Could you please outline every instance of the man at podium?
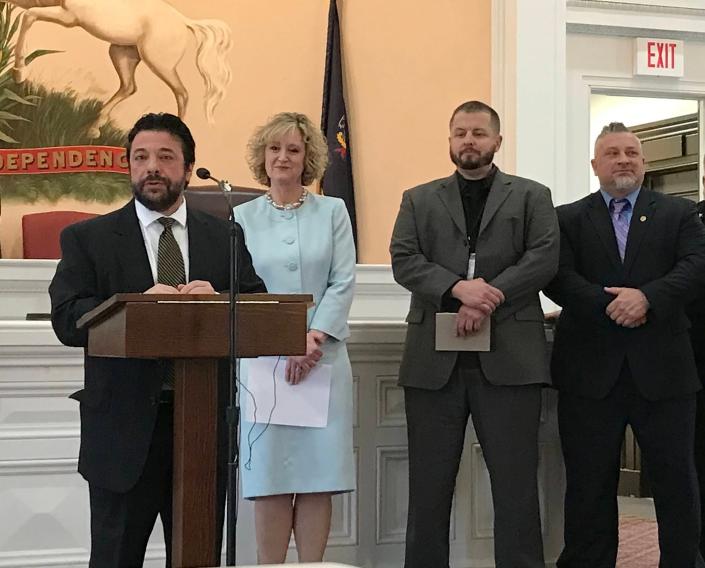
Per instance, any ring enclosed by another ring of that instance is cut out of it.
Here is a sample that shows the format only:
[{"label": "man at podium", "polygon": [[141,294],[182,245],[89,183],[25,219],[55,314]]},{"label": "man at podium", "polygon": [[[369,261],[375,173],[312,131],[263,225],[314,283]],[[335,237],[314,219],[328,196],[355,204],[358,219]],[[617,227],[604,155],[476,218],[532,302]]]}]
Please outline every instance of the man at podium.
[{"label": "man at podium", "polygon": [[[66,345],[87,347],[88,331],[76,327],[77,319],[117,293],[211,294],[229,287],[229,223],[187,207],[183,193],[189,182],[195,160],[195,143],[187,126],[177,116],[163,113],[143,115],[130,131],[126,148],[134,199],[117,211],[66,228],[61,236],[62,257],[49,289],[52,305],[52,325],[59,339]],[[174,366],[170,360],[121,359],[85,356],[85,388],[71,396],[80,402],[81,440],[78,469],[89,484],[91,520],[90,568],[133,567],[143,565],[147,543],[158,515],[162,519],[167,555],[166,566],[171,564],[173,396]],[[239,227],[238,276],[240,292],[266,292],[265,286],[255,272]],[[219,444],[223,457],[218,485],[219,520],[222,524],[225,489],[225,453],[227,432],[224,423],[219,426]],[[228,388],[225,375],[221,387]]]}]

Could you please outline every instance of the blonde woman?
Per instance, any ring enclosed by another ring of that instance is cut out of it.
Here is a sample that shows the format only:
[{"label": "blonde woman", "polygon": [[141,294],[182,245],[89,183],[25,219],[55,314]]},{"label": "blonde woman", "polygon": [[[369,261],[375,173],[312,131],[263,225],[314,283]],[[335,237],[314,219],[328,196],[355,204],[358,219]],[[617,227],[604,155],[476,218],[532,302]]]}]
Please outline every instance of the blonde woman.
[{"label": "blonde woman", "polygon": [[[325,428],[314,428],[242,423],[244,460],[250,466],[242,468],[243,495],[254,500],[258,558],[260,565],[285,562],[289,540],[293,531],[300,563],[322,561],[330,528],[332,494],[354,490],[355,486],[352,439],[352,373],[345,342],[349,334],[347,321],[354,288],[355,252],[350,219],[342,200],[310,193],[306,188],[322,176],[327,164],[327,144],[322,134],[304,114],[280,112],[255,132],[248,145],[248,162],[256,180],[269,188],[266,195],[235,208],[235,218],[243,228],[255,268],[271,293],[312,293],[316,304],[308,312],[307,355],[286,358],[285,374],[287,382],[294,386],[305,380],[311,369],[322,364],[332,365],[331,393],[328,423]],[[245,441],[248,431],[257,440],[249,450]]]}]

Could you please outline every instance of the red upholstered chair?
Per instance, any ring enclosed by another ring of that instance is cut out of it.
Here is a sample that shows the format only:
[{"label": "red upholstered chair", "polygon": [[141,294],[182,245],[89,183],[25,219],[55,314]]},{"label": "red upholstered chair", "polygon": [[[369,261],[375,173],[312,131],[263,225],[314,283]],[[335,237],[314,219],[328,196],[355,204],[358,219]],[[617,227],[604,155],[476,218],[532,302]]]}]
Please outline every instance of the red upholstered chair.
[{"label": "red upholstered chair", "polygon": [[95,217],[97,214],[84,212],[70,211],[53,211],[49,212],[37,213],[23,215],[22,220],[23,250],[23,259],[60,259],[61,255],[59,239],[61,231],[67,226],[83,220]]}]

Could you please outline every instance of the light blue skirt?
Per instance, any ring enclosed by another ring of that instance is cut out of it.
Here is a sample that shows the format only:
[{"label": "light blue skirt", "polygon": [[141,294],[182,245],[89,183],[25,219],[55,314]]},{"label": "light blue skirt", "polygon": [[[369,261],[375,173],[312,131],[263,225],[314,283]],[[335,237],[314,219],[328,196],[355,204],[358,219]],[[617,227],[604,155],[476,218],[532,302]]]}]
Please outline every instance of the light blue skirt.
[{"label": "light blue skirt", "polygon": [[[329,341],[323,347],[323,356],[319,364],[332,364],[332,375],[328,425],[324,428],[297,427],[270,424],[254,423],[242,419],[240,438],[240,463],[243,497],[250,499],[255,497],[271,495],[322,492],[347,492],[355,489],[355,472],[353,462],[353,433],[352,429],[353,403],[352,373],[345,342]],[[247,386],[247,361],[243,360],[241,366],[241,381]],[[244,399],[250,395],[242,388],[240,394],[242,407],[251,402]],[[268,416],[271,409],[260,408],[257,412],[259,417]]]}]

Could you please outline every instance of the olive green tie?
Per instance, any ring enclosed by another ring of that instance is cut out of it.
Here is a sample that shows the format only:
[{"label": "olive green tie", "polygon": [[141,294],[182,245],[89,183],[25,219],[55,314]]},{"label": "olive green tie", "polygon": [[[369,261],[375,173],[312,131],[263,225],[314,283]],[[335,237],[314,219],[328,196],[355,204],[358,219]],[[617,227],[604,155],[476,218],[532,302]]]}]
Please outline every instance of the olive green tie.
[{"label": "olive green tie", "polygon": [[[168,217],[162,217],[157,220],[164,228],[160,236],[158,245],[157,266],[157,282],[163,284],[175,287],[181,284],[185,284],[185,272],[183,256],[174,236],[172,229],[175,220]],[[165,374],[163,384],[163,388],[168,389],[173,389],[175,382],[175,374],[173,361],[165,361]]]},{"label": "olive green tie", "polygon": [[162,217],[157,220],[164,228],[160,236],[158,245],[157,268],[157,282],[175,287],[181,284],[185,284],[185,272],[183,256],[174,236],[172,229],[175,220],[167,217]]}]

